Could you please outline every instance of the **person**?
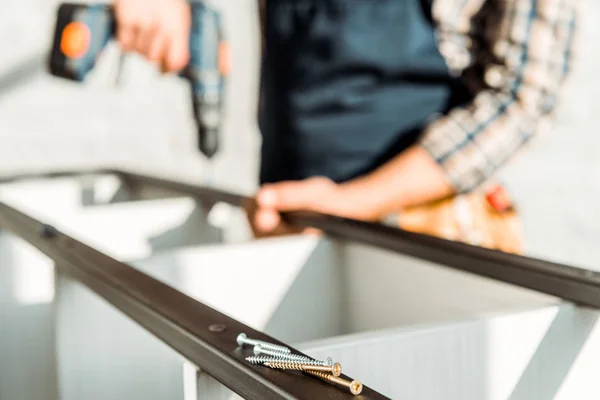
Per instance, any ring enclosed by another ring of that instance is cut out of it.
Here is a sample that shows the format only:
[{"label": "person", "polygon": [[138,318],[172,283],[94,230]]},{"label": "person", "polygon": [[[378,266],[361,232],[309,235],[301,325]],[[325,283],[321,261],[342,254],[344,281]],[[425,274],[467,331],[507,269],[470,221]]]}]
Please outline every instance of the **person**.
[{"label": "person", "polygon": [[[457,209],[455,200],[470,196],[491,201],[487,191],[498,172],[548,126],[553,119],[561,91],[571,69],[576,18],[576,0],[259,0],[263,49],[261,81],[260,122],[262,137],[260,188],[256,196],[258,207],[252,221],[257,231],[266,234],[286,231],[279,212],[297,210],[307,210],[367,221],[383,221],[387,215],[404,214],[417,231],[430,225],[426,216]],[[179,71],[188,61],[190,10],[185,0],[115,0],[118,42],[125,50],[138,52],[161,65],[165,72]],[[468,241],[458,233],[446,233],[441,236]]]}]

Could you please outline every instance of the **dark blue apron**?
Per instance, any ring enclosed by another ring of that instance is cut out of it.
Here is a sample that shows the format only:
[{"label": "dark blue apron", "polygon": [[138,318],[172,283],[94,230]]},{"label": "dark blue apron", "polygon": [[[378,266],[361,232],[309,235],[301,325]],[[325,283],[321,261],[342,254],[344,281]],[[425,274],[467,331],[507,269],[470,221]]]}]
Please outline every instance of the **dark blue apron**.
[{"label": "dark blue apron", "polygon": [[342,182],[369,172],[404,150],[416,141],[428,119],[468,100],[468,93],[458,79],[452,78],[435,41],[433,24],[430,17],[430,0],[266,0],[265,31],[266,36],[261,85],[260,126],[263,138],[260,183],[300,179],[321,175]]}]

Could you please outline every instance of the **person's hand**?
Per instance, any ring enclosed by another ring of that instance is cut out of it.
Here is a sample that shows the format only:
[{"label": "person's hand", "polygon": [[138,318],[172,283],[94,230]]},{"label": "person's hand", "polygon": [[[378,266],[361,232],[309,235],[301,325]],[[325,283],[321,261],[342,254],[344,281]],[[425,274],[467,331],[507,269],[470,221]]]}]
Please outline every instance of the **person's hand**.
[{"label": "person's hand", "polygon": [[255,196],[256,204],[256,209],[249,213],[250,222],[256,237],[302,233],[319,233],[313,229],[293,229],[285,224],[282,220],[280,212],[293,211],[309,211],[349,218],[361,220],[375,220],[376,216],[369,208],[364,206],[358,197],[349,192],[345,187],[323,177],[316,177],[299,181],[289,181],[273,184],[264,185]]},{"label": "person's hand", "polygon": [[189,38],[191,26],[191,13],[189,5],[185,0],[115,0],[115,11],[117,23],[117,40],[124,51],[134,51],[139,53],[160,66],[163,72],[177,72],[184,68],[189,62]]}]

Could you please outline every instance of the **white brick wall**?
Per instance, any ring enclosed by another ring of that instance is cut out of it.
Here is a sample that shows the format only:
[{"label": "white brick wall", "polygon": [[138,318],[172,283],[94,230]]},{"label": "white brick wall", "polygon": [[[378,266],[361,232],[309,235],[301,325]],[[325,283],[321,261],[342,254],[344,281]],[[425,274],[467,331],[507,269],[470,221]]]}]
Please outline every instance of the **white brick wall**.
[{"label": "white brick wall", "polygon": [[[0,15],[0,142],[0,176],[51,169],[61,169],[73,167],[125,166],[164,173],[169,172],[193,179],[201,179],[204,163],[192,145],[194,138],[186,85],[173,77],[159,77],[149,65],[133,56],[127,64],[127,84],[117,89],[109,85],[108,77],[115,55],[109,53],[98,69],[98,76],[85,88],[39,74],[9,91],[1,91],[8,86],[3,77],[10,72],[27,71],[21,64],[49,46],[57,0],[3,0]],[[539,141],[535,148],[512,165],[505,174],[524,213],[529,253],[536,256],[576,265],[594,266],[600,255],[600,246],[595,245],[600,235],[600,221],[593,217],[600,215],[600,138],[596,133],[596,125],[600,120],[600,111],[593,100],[596,93],[600,93],[600,84],[596,77],[600,59],[596,50],[600,37],[600,3],[592,0],[582,0],[580,61],[563,105],[559,122],[551,135]],[[257,54],[255,0],[215,0],[225,11],[227,26],[234,51],[234,68],[227,108],[229,116],[226,128],[225,152],[216,160],[219,182],[250,192],[256,184],[258,139],[254,116],[258,61]]]}]

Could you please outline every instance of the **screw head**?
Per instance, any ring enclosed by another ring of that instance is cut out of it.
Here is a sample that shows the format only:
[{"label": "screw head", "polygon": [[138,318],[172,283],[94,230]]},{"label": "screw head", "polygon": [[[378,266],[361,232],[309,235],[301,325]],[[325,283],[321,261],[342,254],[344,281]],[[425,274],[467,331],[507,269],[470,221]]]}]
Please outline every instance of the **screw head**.
[{"label": "screw head", "polygon": [[208,329],[209,329],[210,332],[220,333],[225,331],[228,328],[224,325],[220,324],[212,324],[214,325],[210,325]]},{"label": "screw head", "polygon": [[42,224],[40,227],[39,232],[40,236],[45,239],[50,239],[55,237],[58,233],[57,229],[53,226],[48,224]]},{"label": "screw head", "polygon": [[259,343],[258,345],[254,346],[253,353],[254,351],[254,354],[258,356],[259,355],[262,353],[262,347]]},{"label": "screw head", "polygon": [[325,361],[325,362],[327,366],[331,366],[333,365],[333,361],[331,357],[327,357]]},{"label": "screw head", "polygon": [[339,377],[340,376],[342,372],[342,368],[341,364],[340,364],[336,362],[336,363],[333,364],[332,369],[332,374],[337,377]]},{"label": "screw head", "polygon": [[236,340],[239,346],[243,346],[244,342],[247,337],[248,336],[244,333],[240,333],[237,338]]},{"label": "screw head", "polygon": [[352,394],[357,395],[361,393],[362,391],[363,385],[359,381],[355,380],[351,382],[350,386],[350,390]]}]

